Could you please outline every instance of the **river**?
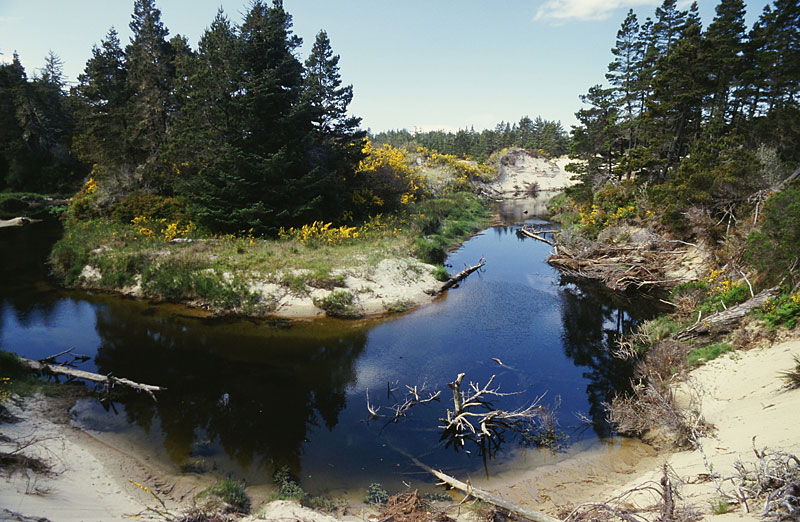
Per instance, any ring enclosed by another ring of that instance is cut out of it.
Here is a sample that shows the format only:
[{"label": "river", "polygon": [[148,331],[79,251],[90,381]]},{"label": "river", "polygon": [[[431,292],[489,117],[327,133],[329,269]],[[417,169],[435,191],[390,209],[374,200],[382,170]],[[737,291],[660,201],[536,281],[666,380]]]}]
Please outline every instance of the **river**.
[{"label": "river", "polygon": [[[182,306],[58,288],[47,278],[46,255],[60,231],[57,226],[38,225],[0,231],[0,348],[36,359],[70,348],[90,358],[81,368],[168,387],[155,402],[143,395],[119,393],[111,402],[83,399],[72,410],[74,423],[184,474],[207,474],[244,480],[250,485],[268,485],[275,469],[287,466],[309,492],[336,494],[365,490],[368,484],[379,481],[389,491],[403,489],[403,481],[429,488],[432,480],[409,462],[406,453],[456,476],[488,475],[515,467],[529,467],[607,442],[613,436],[601,405],[629,383],[631,368],[610,354],[615,337],[649,314],[649,307],[615,297],[564,279],[545,262],[550,246],[516,235],[518,224],[492,227],[473,237],[447,259],[453,273],[485,256],[487,266],[432,303],[410,312],[381,319],[349,321],[329,319],[299,322],[210,318]],[[439,420],[453,403],[447,384],[463,371],[466,380],[483,384],[493,375],[502,392],[516,392],[497,400],[496,406],[511,409],[523,407],[543,395],[542,404],[555,409],[561,436],[559,450],[534,447],[510,433],[491,455],[476,446],[456,450],[440,439]],[[368,419],[366,392],[381,414],[392,415],[390,406],[402,400],[407,385],[442,392],[440,401],[417,406],[396,423],[389,417]]]}]

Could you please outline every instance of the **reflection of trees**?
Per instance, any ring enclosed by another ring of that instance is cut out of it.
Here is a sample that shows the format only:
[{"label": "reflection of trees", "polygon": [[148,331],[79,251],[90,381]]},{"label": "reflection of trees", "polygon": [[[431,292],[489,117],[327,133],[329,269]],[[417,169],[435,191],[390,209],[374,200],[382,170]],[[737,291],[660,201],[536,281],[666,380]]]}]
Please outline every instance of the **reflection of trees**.
[{"label": "reflection of trees", "polygon": [[[629,387],[632,374],[632,365],[628,362],[615,358],[612,354],[616,339],[640,320],[644,319],[650,308],[639,303],[633,304],[609,293],[603,293],[584,284],[579,288],[567,283],[567,279],[561,278],[565,288],[561,294],[563,301],[562,307],[563,339],[565,353],[577,365],[589,368],[583,374],[590,382],[587,386],[587,394],[590,405],[589,414],[595,430],[599,436],[603,437],[611,435],[611,428],[607,422],[603,402],[610,402],[616,392]],[[629,312],[635,309],[637,314],[632,318]]]},{"label": "reflection of trees", "polygon": [[47,260],[53,244],[61,236],[61,227],[56,223],[37,223],[23,227],[16,227],[0,229],[0,295],[2,299],[0,307],[8,313],[13,312],[21,325],[28,326],[34,321],[49,322],[61,297],[50,287],[42,283],[48,276]]},{"label": "reflection of trees", "polygon": [[97,311],[97,331],[103,340],[95,361],[101,373],[112,372],[138,381],[166,386],[168,390],[159,394],[157,403],[138,397],[125,402],[129,420],[149,430],[155,416],[160,418],[165,448],[175,463],[185,464],[202,433],[212,441],[217,440],[229,456],[245,469],[261,459],[298,470],[303,446],[310,426],[318,426],[318,417],[332,430],[344,405],[346,387],[355,380],[355,362],[366,343],[366,334],[358,331],[323,339],[303,337],[291,331],[276,332],[262,327],[260,334],[254,334],[254,325],[242,324],[245,333],[227,328],[210,327],[197,320],[144,317],[129,308],[108,306]]}]

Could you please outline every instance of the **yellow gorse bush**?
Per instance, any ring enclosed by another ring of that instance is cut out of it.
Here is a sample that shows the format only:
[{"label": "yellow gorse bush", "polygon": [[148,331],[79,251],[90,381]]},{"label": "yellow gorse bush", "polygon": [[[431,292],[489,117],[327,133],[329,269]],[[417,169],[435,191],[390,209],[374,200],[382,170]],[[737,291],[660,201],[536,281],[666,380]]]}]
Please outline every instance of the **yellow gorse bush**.
[{"label": "yellow gorse bush", "polygon": [[[357,168],[355,173],[369,176],[395,176],[403,188],[399,195],[399,202],[404,205],[408,204],[418,199],[424,188],[424,181],[418,174],[418,169],[411,166],[405,152],[388,144],[383,145],[379,147],[375,147],[370,140],[366,140],[362,150],[364,157]],[[370,206],[383,206],[385,202],[383,197],[379,194],[375,194],[372,189],[364,189],[353,194],[353,202],[357,207]]]},{"label": "yellow gorse bush", "polygon": [[359,234],[356,227],[348,227],[344,226],[336,227],[332,227],[332,223],[325,223],[321,221],[314,221],[313,223],[304,225],[299,228],[280,229],[279,236],[282,239],[293,239],[305,243],[309,243],[340,244],[347,241],[358,238]]},{"label": "yellow gorse bush", "polygon": [[143,237],[157,237],[166,241],[170,241],[178,237],[185,237],[191,234],[197,228],[192,222],[184,223],[178,221],[174,222],[170,222],[165,218],[157,219],[146,216],[135,216],[131,222],[137,235]]},{"label": "yellow gorse bush", "polygon": [[464,184],[471,181],[490,181],[494,175],[494,169],[490,166],[482,163],[480,164],[459,158],[451,154],[442,154],[422,147],[418,147],[416,152],[424,157],[428,165],[436,165],[451,169],[455,175],[457,184]]},{"label": "yellow gorse bush", "polygon": [[381,214],[376,214],[359,226],[349,227],[345,226],[333,227],[332,223],[326,223],[322,221],[316,221],[298,228],[293,227],[288,229],[283,228],[279,229],[279,238],[286,240],[295,240],[307,244],[321,244],[336,245],[363,239],[389,235],[397,237],[408,223],[405,219],[394,216],[385,216]]},{"label": "yellow gorse bush", "polygon": [[8,377],[2,377],[0,380],[0,402],[5,402],[11,397],[11,393],[8,389],[13,381]]}]

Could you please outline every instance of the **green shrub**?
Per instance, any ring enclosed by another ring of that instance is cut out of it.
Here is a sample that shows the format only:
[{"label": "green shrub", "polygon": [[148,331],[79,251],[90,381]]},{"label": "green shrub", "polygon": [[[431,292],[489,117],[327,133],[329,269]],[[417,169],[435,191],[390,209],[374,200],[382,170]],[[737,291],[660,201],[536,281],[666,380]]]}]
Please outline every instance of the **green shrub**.
[{"label": "green shrub", "polygon": [[251,504],[250,500],[245,492],[243,483],[241,483],[226,479],[220,481],[201,492],[199,496],[204,497],[213,496],[225,502],[231,506],[239,513],[249,513]]},{"label": "green shrub", "polygon": [[416,242],[415,255],[424,262],[431,264],[439,264],[443,263],[447,256],[447,253],[440,238],[436,236],[431,240],[420,238]]},{"label": "green shrub", "polygon": [[757,269],[767,285],[772,285],[782,279],[790,266],[796,258],[800,241],[800,187],[796,183],[789,186],[769,199],[764,207],[763,220],[760,229],[753,232],[748,236],[745,259],[749,264]]},{"label": "green shrub", "polygon": [[690,282],[682,283],[678,285],[674,288],[670,294],[670,299],[673,299],[677,297],[683,295],[690,294],[697,292],[707,293],[709,289],[707,284],[701,281],[692,281]]},{"label": "green shrub", "polygon": [[73,286],[78,283],[81,274],[83,269],[89,262],[89,251],[90,245],[81,237],[69,233],[56,243],[51,251],[49,261],[54,274],[61,278],[66,286]]},{"label": "green shrub", "polygon": [[112,212],[112,218],[116,221],[123,224],[130,224],[135,217],[145,217],[153,219],[165,219],[171,222],[186,222],[190,220],[186,204],[182,201],[175,198],[134,192],[115,205]]},{"label": "green shrub", "polygon": [[379,506],[383,505],[388,501],[389,497],[388,492],[382,487],[380,483],[373,483],[368,486],[367,494],[365,498],[365,503],[369,505]]},{"label": "green shrub", "polygon": [[703,316],[720,312],[727,308],[740,303],[746,300],[750,297],[750,292],[749,287],[745,284],[731,284],[729,288],[725,290],[721,293],[707,298],[698,308],[703,312]]},{"label": "green shrub", "polygon": [[784,326],[790,329],[794,328],[800,315],[800,292],[793,295],[786,291],[779,295],[768,300],[757,313],[760,318],[775,328]]},{"label": "green shrub", "polygon": [[321,298],[313,298],[314,305],[325,311],[327,315],[334,317],[347,318],[353,318],[361,316],[355,309],[355,297],[350,291],[344,290],[338,290],[332,292],[325,297]]},{"label": "green shrub", "polygon": [[438,264],[432,271],[432,275],[439,281],[444,282],[448,281],[450,279],[450,275],[448,271],[442,264]]},{"label": "green shrub", "polygon": [[702,363],[710,361],[733,349],[731,345],[726,343],[721,343],[694,349],[687,355],[687,361],[690,366],[696,366]]},{"label": "green shrub", "polygon": [[278,498],[283,499],[293,499],[299,501],[306,497],[307,493],[301,488],[294,477],[290,472],[288,467],[285,466],[273,472],[273,481],[278,489]]}]

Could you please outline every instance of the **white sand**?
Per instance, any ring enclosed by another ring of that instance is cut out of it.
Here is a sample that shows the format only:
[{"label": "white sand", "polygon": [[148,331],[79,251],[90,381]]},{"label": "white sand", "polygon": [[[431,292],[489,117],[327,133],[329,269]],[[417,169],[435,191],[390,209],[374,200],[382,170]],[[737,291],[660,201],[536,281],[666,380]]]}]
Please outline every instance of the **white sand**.
[{"label": "white sand", "polygon": [[[54,422],[49,419],[63,414],[54,411],[43,398],[24,400],[24,411],[12,402],[7,404],[11,412],[22,419],[20,423],[0,425],[0,433],[15,441],[29,442],[30,446],[21,450],[24,455],[41,459],[50,465],[52,473],[42,475],[26,470],[13,472],[10,476],[6,473],[0,479],[0,506],[15,513],[37,517],[44,517],[54,522],[89,521],[103,522],[128,520],[130,516],[142,513],[148,506],[142,499],[134,498],[135,493],[129,490],[135,487],[111,475],[96,453],[78,431],[64,424]],[[14,452],[17,448],[15,444],[4,442],[0,446],[3,452]]]},{"label": "white sand", "polygon": [[555,192],[577,183],[571,178],[575,175],[565,170],[566,164],[571,162],[570,158],[563,157],[555,159],[537,158],[530,156],[522,149],[511,149],[503,158],[498,179],[488,187],[488,192],[494,197],[500,199],[516,199],[529,197],[528,190],[534,183],[540,191]]}]

